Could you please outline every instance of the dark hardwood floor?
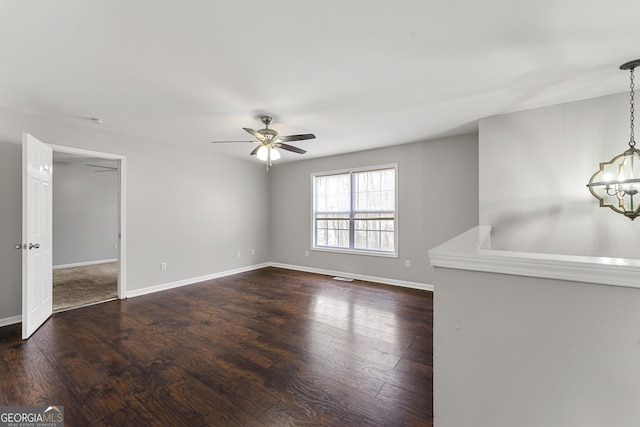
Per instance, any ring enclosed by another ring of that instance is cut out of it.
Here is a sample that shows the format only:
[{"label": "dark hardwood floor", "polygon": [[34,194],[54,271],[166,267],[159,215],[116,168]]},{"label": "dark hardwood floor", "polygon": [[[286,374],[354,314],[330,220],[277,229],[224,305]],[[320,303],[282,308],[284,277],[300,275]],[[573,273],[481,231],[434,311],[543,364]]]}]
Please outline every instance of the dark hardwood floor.
[{"label": "dark hardwood floor", "polygon": [[0,328],[0,405],[64,405],[67,426],[113,425],[122,426],[432,426],[432,293],[358,281],[350,283],[335,281],[331,277],[274,268],[267,268],[126,300],[120,300],[55,314],[27,341],[20,340],[21,324]]}]

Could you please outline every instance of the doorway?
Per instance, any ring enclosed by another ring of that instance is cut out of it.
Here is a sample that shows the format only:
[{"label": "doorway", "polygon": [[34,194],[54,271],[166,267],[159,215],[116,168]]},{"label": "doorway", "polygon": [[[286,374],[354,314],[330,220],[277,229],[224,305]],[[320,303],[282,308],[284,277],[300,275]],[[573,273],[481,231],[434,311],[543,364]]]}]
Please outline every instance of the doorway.
[{"label": "doorway", "polygon": [[58,312],[125,297],[124,274],[124,157],[110,154],[53,145],[53,155],[53,311]]}]

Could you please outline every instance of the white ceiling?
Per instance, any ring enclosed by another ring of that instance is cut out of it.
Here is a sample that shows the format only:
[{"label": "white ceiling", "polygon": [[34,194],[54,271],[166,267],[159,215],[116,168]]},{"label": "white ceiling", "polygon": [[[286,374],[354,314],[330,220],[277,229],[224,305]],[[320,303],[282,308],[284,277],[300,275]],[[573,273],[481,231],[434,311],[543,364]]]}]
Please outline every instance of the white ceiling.
[{"label": "white ceiling", "polygon": [[103,129],[164,142],[197,146],[246,158],[253,147],[248,144],[209,144],[209,140],[251,140],[241,127],[262,128],[258,115],[265,113],[275,116],[272,127],[282,134],[315,132],[317,139],[293,144],[309,151],[303,156],[287,153],[283,160],[324,156],[474,131],[478,119],[497,114],[626,91],[629,83],[628,72],[618,70],[619,64],[640,57],[640,0],[535,0],[457,0],[353,0],[349,1],[259,0],[55,0],[0,0],[0,106],[96,126],[85,119],[92,116],[104,120]]}]

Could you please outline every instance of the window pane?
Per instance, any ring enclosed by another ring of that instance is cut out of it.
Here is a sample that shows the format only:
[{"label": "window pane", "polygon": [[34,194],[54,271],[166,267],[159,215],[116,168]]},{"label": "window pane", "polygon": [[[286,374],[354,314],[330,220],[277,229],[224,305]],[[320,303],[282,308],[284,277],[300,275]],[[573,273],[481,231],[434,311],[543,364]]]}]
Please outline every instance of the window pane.
[{"label": "window pane", "polygon": [[379,249],[380,247],[380,235],[378,231],[368,231],[367,234],[367,249]]},{"label": "window pane", "polygon": [[350,212],[351,196],[350,194],[351,190],[350,178],[349,174],[341,174],[327,176],[315,177],[314,187],[315,195],[315,206],[316,212]]},{"label": "window pane", "polygon": [[327,244],[327,234],[325,229],[317,229],[316,232],[316,244],[319,246],[326,246]]},{"label": "window pane", "polygon": [[[354,248],[359,249],[379,251],[389,252],[393,252],[395,248],[393,239],[394,219],[381,219],[380,214],[374,213],[358,214],[359,219],[354,219],[354,233],[355,237]],[[387,218],[390,214],[384,214]]]},{"label": "window pane", "polygon": [[320,219],[316,220],[316,228],[315,232],[316,240],[316,246],[347,248],[349,247],[349,220],[344,218],[340,215],[334,214],[324,214],[320,216],[330,219]]},{"label": "window pane", "polygon": [[395,211],[395,169],[382,170],[361,172],[354,173],[354,196],[355,204],[354,211]]},{"label": "window pane", "polygon": [[394,221],[392,220],[382,220],[381,223],[380,229],[383,231],[389,231],[393,232],[394,230]]},{"label": "window pane", "polygon": [[349,248],[349,232],[348,228],[345,230],[340,230],[339,235],[339,237],[338,246],[342,248]]},{"label": "window pane", "polygon": [[327,231],[327,242],[325,246],[329,247],[342,248],[349,248],[349,234],[348,230],[338,229],[331,229]]},{"label": "window pane", "polygon": [[380,250],[387,251],[393,251],[394,249],[394,233],[392,232],[381,232]]}]

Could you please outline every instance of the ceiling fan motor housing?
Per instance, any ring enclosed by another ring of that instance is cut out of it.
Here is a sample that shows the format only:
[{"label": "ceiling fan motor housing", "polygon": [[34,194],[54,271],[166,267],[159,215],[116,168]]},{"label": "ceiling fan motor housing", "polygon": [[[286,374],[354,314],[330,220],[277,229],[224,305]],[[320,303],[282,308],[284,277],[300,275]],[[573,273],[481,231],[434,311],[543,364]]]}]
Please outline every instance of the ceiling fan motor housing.
[{"label": "ceiling fan motor housing", "polygon": [[275,140],[278,136],[278,132],[272,129],[267,128],[256,131],[259,133],[263,136],[265,142],[271,142]]}]

